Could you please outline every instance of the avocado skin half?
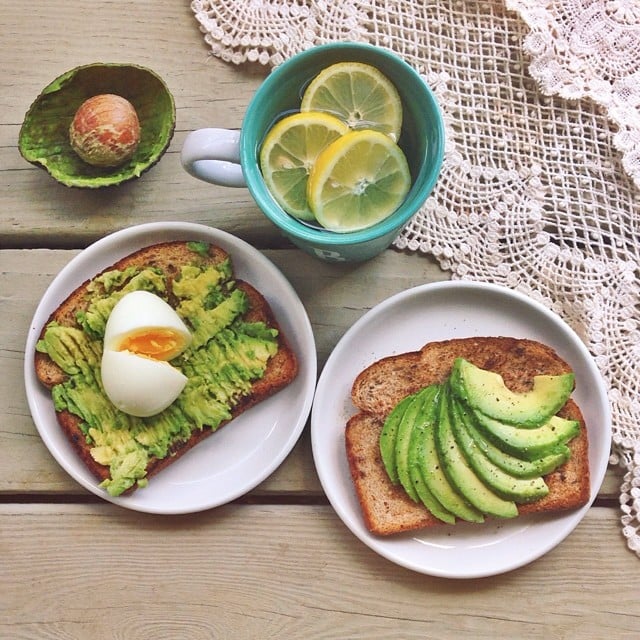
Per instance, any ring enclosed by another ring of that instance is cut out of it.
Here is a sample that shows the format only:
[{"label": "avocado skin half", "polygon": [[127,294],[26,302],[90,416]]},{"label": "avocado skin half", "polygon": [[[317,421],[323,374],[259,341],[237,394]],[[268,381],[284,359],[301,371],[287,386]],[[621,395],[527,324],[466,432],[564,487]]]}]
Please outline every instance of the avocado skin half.
[{"label": "avocado skin half", "polygon": [[[176,115],[174,98],[163,80],[151,70],[138,65],[114,63],[94,63],[75,68],[61,75],[43,89],[26,114],[19,134],[18,147],[25,160],[48,171],[53,178],[68,187],[95,188],[118,185],[138,177],[155,165],[166,150],[174,134]],[[136,110],[141,125],[141,139],[137,151],[129,161],[115,168],[98,168],[85,163],[73,150],[69,142],[69,127],[76,111],[84,101],[92,96],[107,93],[117,94],[129,100]]]}]

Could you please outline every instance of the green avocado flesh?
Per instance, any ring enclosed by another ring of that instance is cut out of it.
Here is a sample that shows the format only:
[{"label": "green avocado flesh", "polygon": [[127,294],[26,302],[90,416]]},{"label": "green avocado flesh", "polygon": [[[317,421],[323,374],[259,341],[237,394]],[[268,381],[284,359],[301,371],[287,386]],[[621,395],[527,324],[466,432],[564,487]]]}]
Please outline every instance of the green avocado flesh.
[{"label": "green avocado flesh", "polygon": [[420,499],[415,487],[411,480],[410,476],[409,455],[412,433],[417,420],[420,416],[422,407],[424,403],[424,392],[411,396],[411,401],[408,405],[400,422],[396,435],[395,450],[397,471],[399,480],[402,485],[410,497],[416,502]]},{"label": "green avocado flesh", "polygon": [[423,472],[423,477],[427,486],[446,511],[465,521],[480,523],[484,521],[484,515],[466,500],[456,487],[450,476],[446,471],[445,462],[440,455],[436,435],[437,426],[441,419],[441,399],[442,389],[439,390],[436,402],[434,422],[424,430],[420,460]]},{"label": "green avocado flesh", "polygon": [[574,387],[574,373],[569,373],[555,376],[543,375],[534,377],[532,391],[521,393],[514,393],[506,387],[501,376],[493,372],[481,369],[459,357],[454,364],[451,382],[457,393],[472,407],[490,417],[506,423],[534,427],[542,425],[565,404]]},{"label": "green avocado flesh", "polygon": [[[422,503],[438,520],[453,524],[457,519],[481,523],[486,517],[511,518],[518,515],[517,505],[536,501],[547,495],[549,490],[543,476],[555,470],[569,459],[571,454],[567,443],[580,433],[580,422],[549,415],[544,423],[536,427],[531,425],[530,415],[542,415],[528,395],[529,412],[524,423],[515,423],[510,415],[506,423],[485,414],[476,408],[483,400],[469,402],[466,390],[455,378],[457,369],[466,367],[467,361],[457,361],[451,375],[442,385],[432,385],[404,398],[391,412],[384,424],[380,438],[380,451],[385,469],[392,483],[401,485],[412,500]],[[566,386],[566,376],[547,376],[546,386]],[[470,366],[471,376],[489,373],[500,378],[499,384],[504,385],[501,376]],[[526,395],[509,392],[516,404]]]},{"label": "green avocado flesh", "polygon": [[437,454],[434,428],[438,421],[440,387],[432,386],[423,406],[421,418],[416,425],[412,441],[412,449],[410,453],[410,458],[412,465],[412,474],[416,489],[424,506],[437,518],[448,523],[454,523],[456,516],[473,521],[481,522],[483,518],[482,514],[466,504],[463,497],[454,489],[445,476]]},{"label": "green avocado flesh", "polygon": [[[216,429],[231,416],[233,408],[250,390],[253,382],[263,376],[269,359],[278,351],[277,331],[261,322],[249,323],[241,320],[249,301],[231,277],[231,267],[228,261],[215,267],[200,262],[195,251],[193,264],[183,267],[171,286],[167,277],[157,269],[129,269],[104,273],[91,283],[91,302],[86,311],[76,318],[81,328],[65,327],[50,322],[37,346],[38,351],[45,352],[69,375],[66,380],[52,389],[55,411],[67,410],[81,418],[83,431],[96,461],[110,468],[110,477],[101,484],[111,496],[118,496],[135,484],[144,487],[148,462],[153,457],[162,459],[170,455],[175,445],[188,440],[195,429]],[[137,418],[116,409],[103,391],[101,380],[102,339],[107,319],[116,302],[127,292],[140,289],[150,291],[166,299],[178,300],[176,311],[190,328],[193,336],[191,345],[170,363],[188,377],[187,384],[176,400],[164,411],[148,418]]]},{"label": "green avocado flesh", "polygon": [[441,395],[439,420],[435,427],[436,450],[443,465],[445,473],[466,501],[480,511],[488,515],[505,518],[517,517],[517,508],[514,502],[502,499],[494,492],[474,470],[471,460],[467,458],[455,437],[453,431],[448,385],[445,385]]},{"label": "green avocado flesh", "polygon": [[[174,99],[163,80],[150,70],[137,65],[96,63],[75,68],[58,77],[44,89],[28,110],[19,134],[18,147],[26,161],[46,169],[58,182],[71,187],[96,188],[116,185],[138,177],[156,163],[165,151],[173,136],[175,125],[175,106]],[[115,94],[127,99],[135,108],[140,123],[141,137],[137,150],[130,160],[116,168],[102,168],[89,165],[76,154],[69,143],[69,128],[76,111],[85,100],[98,94]]]},{"label": "green avocado flesh", "polygon": [[398,430],[403,417],[409,405],[413,400],[413,396],[408,396],[395,407],[386,420],[380,437],[380,447],[381,457],[387,473],[393,483],[397,484],[399,480],[396,457],[396,443]]},{"label": "green avocado flesh", "polygon": [[454,437],[460,448],[473,473],[496,494],[506,500],[516,500],[520,502],[527,502],[536,500],[548,494],[548,487],[541,476],[526,478],[515,476],[503,470],[502,466],[496,464],[478,447],[469,430],[467,422],[468,416],[463,406],[457,401],[453,400],[450,404],[450,423]]}]

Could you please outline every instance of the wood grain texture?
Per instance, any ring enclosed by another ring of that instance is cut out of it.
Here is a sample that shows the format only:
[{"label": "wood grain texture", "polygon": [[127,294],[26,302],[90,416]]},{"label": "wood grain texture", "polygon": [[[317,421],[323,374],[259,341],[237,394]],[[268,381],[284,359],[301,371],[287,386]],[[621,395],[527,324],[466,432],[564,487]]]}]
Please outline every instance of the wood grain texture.
[{"label": "wood grain texture", "polygon": [[[264,247],[287,245],[277,230],[261,214],[246,189],[216,187],[192,178],[180,166],[180,151],[187,132],[202,127],[238,128],[249,100],[267,72],[262,68],[239,68],[210,56],[188,3],[142,1],[125,5],[113,0],[92,7],[76,1],[58,0],[25,8],[21,5],[1,0],[3,26],[0,43],[3,54],[3,71],[0,82],[0,182],[3,186],[3,204],[12,214],[0,227],[0,247],[82,247],[112,231],[138,223],[167,220],[186,220],[220,227]],[[96,62],[131,62],[151,68],[165,80],[176,101],[176,132],[168,150],[158,164],[139,179],[116,188],[94,190],[67,188],[57,183],[45,171],[27,163],[18,153],[17,140],[24,115],[39,92],[59,75],[76,66]]]},{"label": "wood grain texture", "polygon": [[[507,574],[482,580],[446,581],[402,569],[372,552],[349,532],[326,501],[314,469],[308,427],[282,467],[246,497],[225,507],[187,516],[153,516],[120,509],[88,494],[59,467],[40,439],[28,409],[23,382],[24,349],[29,325],[40,297],[63,266],[84,247],[108,233],[142,222],[169,220],[199,222],[233,233],[265,252],[291,282],[308,310],[317,343],[319,371],[345,330],[374,305],[408,287],[449,278],[431,258],[389,251],[361,265],[327,265],[295,250],[261,214],[246,190],[210,186],[187,175],[180,166],[180,149],[188,131],[207,126],[239,128],[246,106],[267,72],[264,68],[236,67],[211,57],[188,3],[169,0],[105,0],[96,5],[74,0],[26,4],[0,0],[2,68],[0,79],[0,515],[0,638],[154,640],[319,638],[493,639],[499,638],[628,639],[640,637],[639,575],[636,557],[628,551],[620,531],[617,497],[621,473],[611,468],[601,490],[598,503],[563,544],[533,564]],[[65,188],[21,157],[17,148],[19,129],[29,105],[49,82],[70,68],[97,61],[137,63],[151,68],[165,78],[178,107],[175,136],[162,160],[142,178],[121,187],[91,191]]]},{"label": "wood grain texture", "polygon": [[[640,587],[640,572],[628,570],[628,553],[615,543],[618,523],[612,510],[594,508],[570,537],[540,561],[501,576],[468,581],[444,580],[402,569],[373,553],[345,528],[329,507],[240,505],[185,517],[165,518],[132,513],[104,504],[92,505],[6,505],[0,507],[0,538],[2,545],[4,592],[0,637],[153,639],[258,638],[347,638],[530,639],[637,638],[640,624],[637,594]],[[604,554],[601,540],[613,541]],[[611,577],[624,576],[623,584]]]}]

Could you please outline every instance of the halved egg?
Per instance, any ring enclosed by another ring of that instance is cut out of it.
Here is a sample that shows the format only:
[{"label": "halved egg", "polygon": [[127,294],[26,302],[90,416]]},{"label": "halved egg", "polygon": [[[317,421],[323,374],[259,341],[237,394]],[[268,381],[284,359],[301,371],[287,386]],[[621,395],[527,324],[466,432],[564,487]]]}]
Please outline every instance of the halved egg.
[{"label": "halved egg", "polygon": [[149,417],[165,409],[177,398],[187,382],[187,378],[167,361],[176,357],[188,347],[192,338],[188,328],[170,305],[154,294],[144,291],[135,291],[126,294],[114,307],[106,323],[101,368],[103,387],[111,402],[120,410],[138,417]]},{"label": "halved egg", "polygon": [[121,298],[112,310],[106,325],[104,339],[104,349],[120,351],[126,350],[159,360],[171,360],[184,351],[191,341],[192,337],[187,327],[171,306],[161,298],[154,294],[146,291],[133,291]]},{"label": "halved egg", "polygon": [[180,394],[187,382],[186,376],[167,362],[146,358],[127,351],[104,351],[102,359],[102,383],[109,400],[120,410],[136,417],[149,417],[166,409]]}]

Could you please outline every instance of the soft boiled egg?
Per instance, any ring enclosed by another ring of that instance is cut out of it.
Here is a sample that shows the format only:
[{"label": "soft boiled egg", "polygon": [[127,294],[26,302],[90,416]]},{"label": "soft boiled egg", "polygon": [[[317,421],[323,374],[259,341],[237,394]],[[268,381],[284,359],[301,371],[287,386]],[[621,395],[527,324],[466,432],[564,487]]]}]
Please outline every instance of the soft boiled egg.
[{"label": "soft boiled egg", "polygon": [[149,417],[166,409],[179,395],[188,379],[178,370],[166,362],[139,356],[127,351],[104,351],[102,359],[102,380],[104,389],[112,404],[125,413],[138,417]]},{"label": "soft boiled egg", "polygon": [[184,351],[191,341],[192,337],[187,327],[172,307],[160,297],[148,291],[133,291],[122,297],[114,307],[107,321],[104,338],[104,350],[128,351],[159,360],[171,360]]},{"label": "soft boiled egg", "polygon": [[167,361],[176,357],[188,347],[192,338],[188,328],[170,305],[154,294],[144,291],[133,291],[122,297],[114,307],[106,323],[101,370],[103,387],[110,401],[120,410],[136,417],[147,417],[157,414],[169,406],[180,394],[188,379]]}]

